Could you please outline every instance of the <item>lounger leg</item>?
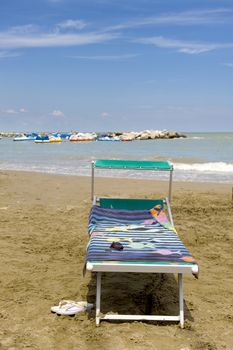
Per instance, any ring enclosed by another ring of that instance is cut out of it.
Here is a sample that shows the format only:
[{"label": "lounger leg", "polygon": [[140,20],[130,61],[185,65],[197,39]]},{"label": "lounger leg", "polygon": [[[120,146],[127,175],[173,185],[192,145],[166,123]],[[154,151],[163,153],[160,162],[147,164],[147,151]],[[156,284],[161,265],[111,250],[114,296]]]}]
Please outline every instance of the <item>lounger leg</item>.
[{"label": "lounger leg", "polygon": [[91,199],[93,202],[94,198],[94,163],[92,160],[92,169],[91,184]]},{"label": "lounger leg", "polygon": [[97,284],[96,289],[97,287],[96,292],[96,325],[99,326],[100,320],[100,310],[101,294],[101,272],[97,272]]},{"label": "lounger leg", "polygon": [[182,273],[179,273],[178,276],[179,293],[179,306],[180,322],[180,327],[183,328],[184,328],[184,308],[183,291],[183,286],[182,277]]}]

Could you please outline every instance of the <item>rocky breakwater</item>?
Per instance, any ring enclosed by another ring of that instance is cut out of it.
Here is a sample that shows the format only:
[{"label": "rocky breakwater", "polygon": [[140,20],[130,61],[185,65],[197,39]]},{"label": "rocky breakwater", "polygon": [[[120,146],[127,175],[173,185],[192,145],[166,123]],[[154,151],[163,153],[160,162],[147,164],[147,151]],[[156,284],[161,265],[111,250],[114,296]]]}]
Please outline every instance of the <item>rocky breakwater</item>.
[{"label": "rocky breakwater", "polygon": [[158,130],[144,130],[146,131],[136,132],[132,132],[134,131],[128,132],[118,133],[118,135],[122,141],[142,140],[146,140],[163,139],[185,138],[186,138],[186,135],[176,132],[178,131]]},{"label": "rocky breakwater", "polygon": [[0,136],[3,137],[14,137],[19,133],[13,132],[0,132]]},{"label": "rocky breakwater", "polygon": [[[129,131],[119,132],[109,132],[107,135],[111,137],[117,136],[119,137],[121,141],[145,140],[164,139],[184,138],[188,136],[185,135],[177,132],[178,131],[158,130],[146,130],[138,132],[133,131],[127,132]],[[15,132],[0,132],[0,137],[11,137],[11,138],[16,136],[21,133]],[[91,136],[91,140],[95,140],[98,135],[95,133],[85,133],[84,136]],[[79,134],[76,132],[72,132],[72,134]],[[44,134],[46,133],[42,133],[40,134]]]}]

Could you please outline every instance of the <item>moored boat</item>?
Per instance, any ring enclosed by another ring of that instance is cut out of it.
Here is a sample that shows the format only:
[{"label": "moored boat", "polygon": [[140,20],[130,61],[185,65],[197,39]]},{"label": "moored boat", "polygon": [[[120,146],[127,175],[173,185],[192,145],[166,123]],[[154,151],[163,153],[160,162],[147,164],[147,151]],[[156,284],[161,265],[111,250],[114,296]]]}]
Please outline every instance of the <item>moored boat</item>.
[{"label": "moored boat", "polygon": [[50,143],[49,136],[47,135],[38,135],[35,140],[35,143]]},{"label": "moored boat", "polygon": [[69,140],[74,142],[77,141],[75,142],[82,141],[94,141],[96,139],[96,135],[88,133],[78,133],[76,134],[72,134],[69,139]]},{"label": "moored boat", "polygon": [[54,134],[50,135],[49,136],[49,142],[52,143],[62,142],[62,138],[60,136],[56,135],[52,135]]},{"label": "moored boat", "polygon": [[70,133],[63,133],[59,134],[60,137],[65,140],[69,140],[69,139],[72,134]]},{"label": "moored boat", "polygon": [[35,140],[38,135],[34,133],[30,134],[22,134],[18,135],[13,138],[13,141],[31,141]]},{"label": "moored boat", "polygon": [[101,136],[97,137],[97,141],[120,141],[120,138],[118,136],[106,135],[99,135]]}]

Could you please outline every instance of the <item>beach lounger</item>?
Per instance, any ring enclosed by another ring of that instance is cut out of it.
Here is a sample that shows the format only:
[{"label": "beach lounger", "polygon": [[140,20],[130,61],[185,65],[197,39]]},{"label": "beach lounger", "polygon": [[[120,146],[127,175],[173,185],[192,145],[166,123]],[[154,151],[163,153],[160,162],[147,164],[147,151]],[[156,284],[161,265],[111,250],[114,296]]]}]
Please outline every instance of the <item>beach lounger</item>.
[{"label": "beach lounger", "polygon": [[[196,278],[198,275],[198,265],[178,236],[174,227],[170,205],[171,195],[171,187],[173,167],[169,162],[131,161],[119,160],[98,160],[92,163],[92,191],[93,205],[90,212],[88,230],[90,238],[87,248],[86,260],[85,265],[86,270],[97,273],[96,300],[96,323],[98,326],[101,320],[140,320],[163,321],[178,321],[183,329],[184,323],[183,285],[182,280],[183,273],[192,273]],[[101,290],[101,272],[112,272],[117,273],[121,272],[144,273],[178,273],[179,301],[179,314],[170,316],[166,315],[141,315],[103,314],[100,312]],[[94,196],[94,172],[96,168],[125,169],[140,169],[145,170],[168,171],[170,174],[169,179],[168,198],[162,199],[140,199],[118,198],[99,198]]]}]

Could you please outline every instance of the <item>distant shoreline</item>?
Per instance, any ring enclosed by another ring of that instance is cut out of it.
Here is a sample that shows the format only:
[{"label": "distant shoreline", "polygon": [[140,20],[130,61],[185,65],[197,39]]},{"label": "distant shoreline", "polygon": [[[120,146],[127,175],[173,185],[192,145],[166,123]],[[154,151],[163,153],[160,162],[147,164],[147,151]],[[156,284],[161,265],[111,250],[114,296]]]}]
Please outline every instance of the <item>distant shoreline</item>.
[{"label": "distant shoreline", "polygon": [[184,138],[188,137],[184,134],[176,131],[162,130],[146,130],[142,131],[126,131],[120,132],[118,131],[101,133],[99,132],[79,132],[73,131],[68,133],[64,132],[49,133],[47,132],[28,133],[22,132],[0,132],[0,137],[15,137],[19,135],[28,136],[32,134],[40,136],[44,135],[52,136],[57,135],[55,136],[63,137],[72,141],[87,141],[102,140],[100,141],[109,140],[115,140],[118,138],[119,141],[147,140],[154,139],[165,139]]}]

